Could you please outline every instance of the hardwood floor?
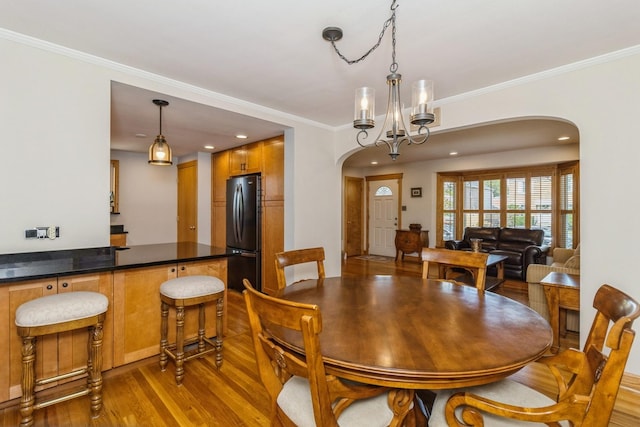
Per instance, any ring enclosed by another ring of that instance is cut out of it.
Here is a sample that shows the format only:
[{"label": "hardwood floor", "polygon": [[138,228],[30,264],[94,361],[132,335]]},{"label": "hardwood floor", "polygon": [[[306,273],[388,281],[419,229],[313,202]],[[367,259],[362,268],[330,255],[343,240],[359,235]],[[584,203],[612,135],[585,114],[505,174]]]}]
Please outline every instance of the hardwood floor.
[{"label": "hardwood floor", "polygon": [[[229,330],[224,342],[224,361],[220,371],[215,368],[215,356],[192,360],[185,364],[186,374],[181,388],[175,385],[173,364],[169,363],[166,372],[160,372],[157,357],[106,372],[104,376],[103,400],[105,405],[99,419],[90,419],[89,402],[87,396],[35,411],[35,426],[265,426],[269,425],[270,408],[267,395],[259,380],[242,297],[239,293],[231,292],[228,298],[228,322]],[[350,258],[343,266],[343,274],[384,274],[421,275],[421,264],[407,256],[404,261],[396,263],[392,261],[382,262]],[[534,364],[515,375],[518,380],[528,384],[544,393],[553,394],[551,376]],[[0,406],[0,427],[18,425],[20,420],[18,399]],[[509,281],[499,289],[499,293],[526,303],[526,289],[521,282]],[[611,426],[625,426],[640,425],[640,419],[618,411],[614,411]],[[577,346],[577,336],[567,338],[563,344]]]}]

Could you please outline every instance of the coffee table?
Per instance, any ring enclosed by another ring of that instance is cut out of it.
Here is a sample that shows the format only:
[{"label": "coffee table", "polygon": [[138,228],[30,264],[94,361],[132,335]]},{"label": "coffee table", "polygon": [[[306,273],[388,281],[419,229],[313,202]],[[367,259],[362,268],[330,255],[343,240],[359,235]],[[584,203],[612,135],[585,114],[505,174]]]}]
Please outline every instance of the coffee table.
[{"label": "coffee table", "polygon": [[559,339],[560,331],[566,335],[566,310],[580,311],[580,276],[571,274],[556,272],[551,272],[540,281],[540,285],[543,287],[549,310],[550,318],[550,323],[553,333],[553,342],[551,351],[555,353],[559,348]]}]

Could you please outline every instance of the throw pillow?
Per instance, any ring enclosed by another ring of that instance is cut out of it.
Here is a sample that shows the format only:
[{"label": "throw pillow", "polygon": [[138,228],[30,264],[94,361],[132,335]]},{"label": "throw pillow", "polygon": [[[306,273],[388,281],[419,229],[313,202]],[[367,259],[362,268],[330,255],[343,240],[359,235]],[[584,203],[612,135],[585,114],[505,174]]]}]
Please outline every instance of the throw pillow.
[{"label": "throw pillow", "polygon": [[567,260],[564,265],[565,268],[578,269],[580,268],[580,255],[574,255]]}]

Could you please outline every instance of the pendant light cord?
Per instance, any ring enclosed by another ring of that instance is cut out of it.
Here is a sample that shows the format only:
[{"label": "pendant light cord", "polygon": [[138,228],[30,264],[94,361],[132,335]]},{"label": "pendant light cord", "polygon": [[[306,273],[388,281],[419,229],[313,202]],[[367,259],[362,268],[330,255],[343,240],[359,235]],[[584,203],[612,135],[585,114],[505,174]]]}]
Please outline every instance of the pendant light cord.
[{"label": "pendant light cord", "polygon": [[329,40],[338,56],[350,65],[363,61],[366,58],[379,47],[386,31],[389,26],[392,25],[392,62],[390,66],[390,73],[397,73],[398,65],[396,61],[396,10],[398,6],[396,3],[397,0],[393,0],[390,9],[392,13],[391,17],[385,21],[383,28],[379,36],[376,44],[372,47],[363,55],[359,58],[355,60],[350,60],[343,55],[337,47],[334,40]]}]

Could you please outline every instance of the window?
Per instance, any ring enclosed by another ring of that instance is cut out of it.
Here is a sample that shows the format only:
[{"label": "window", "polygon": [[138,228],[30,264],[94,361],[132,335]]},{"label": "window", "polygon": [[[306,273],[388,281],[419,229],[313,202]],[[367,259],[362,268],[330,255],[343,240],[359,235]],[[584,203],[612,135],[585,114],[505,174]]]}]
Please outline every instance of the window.
[{"label": "window", "polygon": [[380,186],[376,191],[375,196],[389,196],[393,195],[392,192],[392,190],[387,186]]},{"label": "window", "polygon": [[511,170],[506,170],[465,173],[438,174],[438,196],[437,245],[442,246],[446,240],[461,239],[466,227],[490,227],[539,228],[544,230],[544,244],[564,247],[573,247],[578,239],[578,231],[577,222],[578,216],[576,199],[578,192],[576,175],[578,167],[577,163]]}]

